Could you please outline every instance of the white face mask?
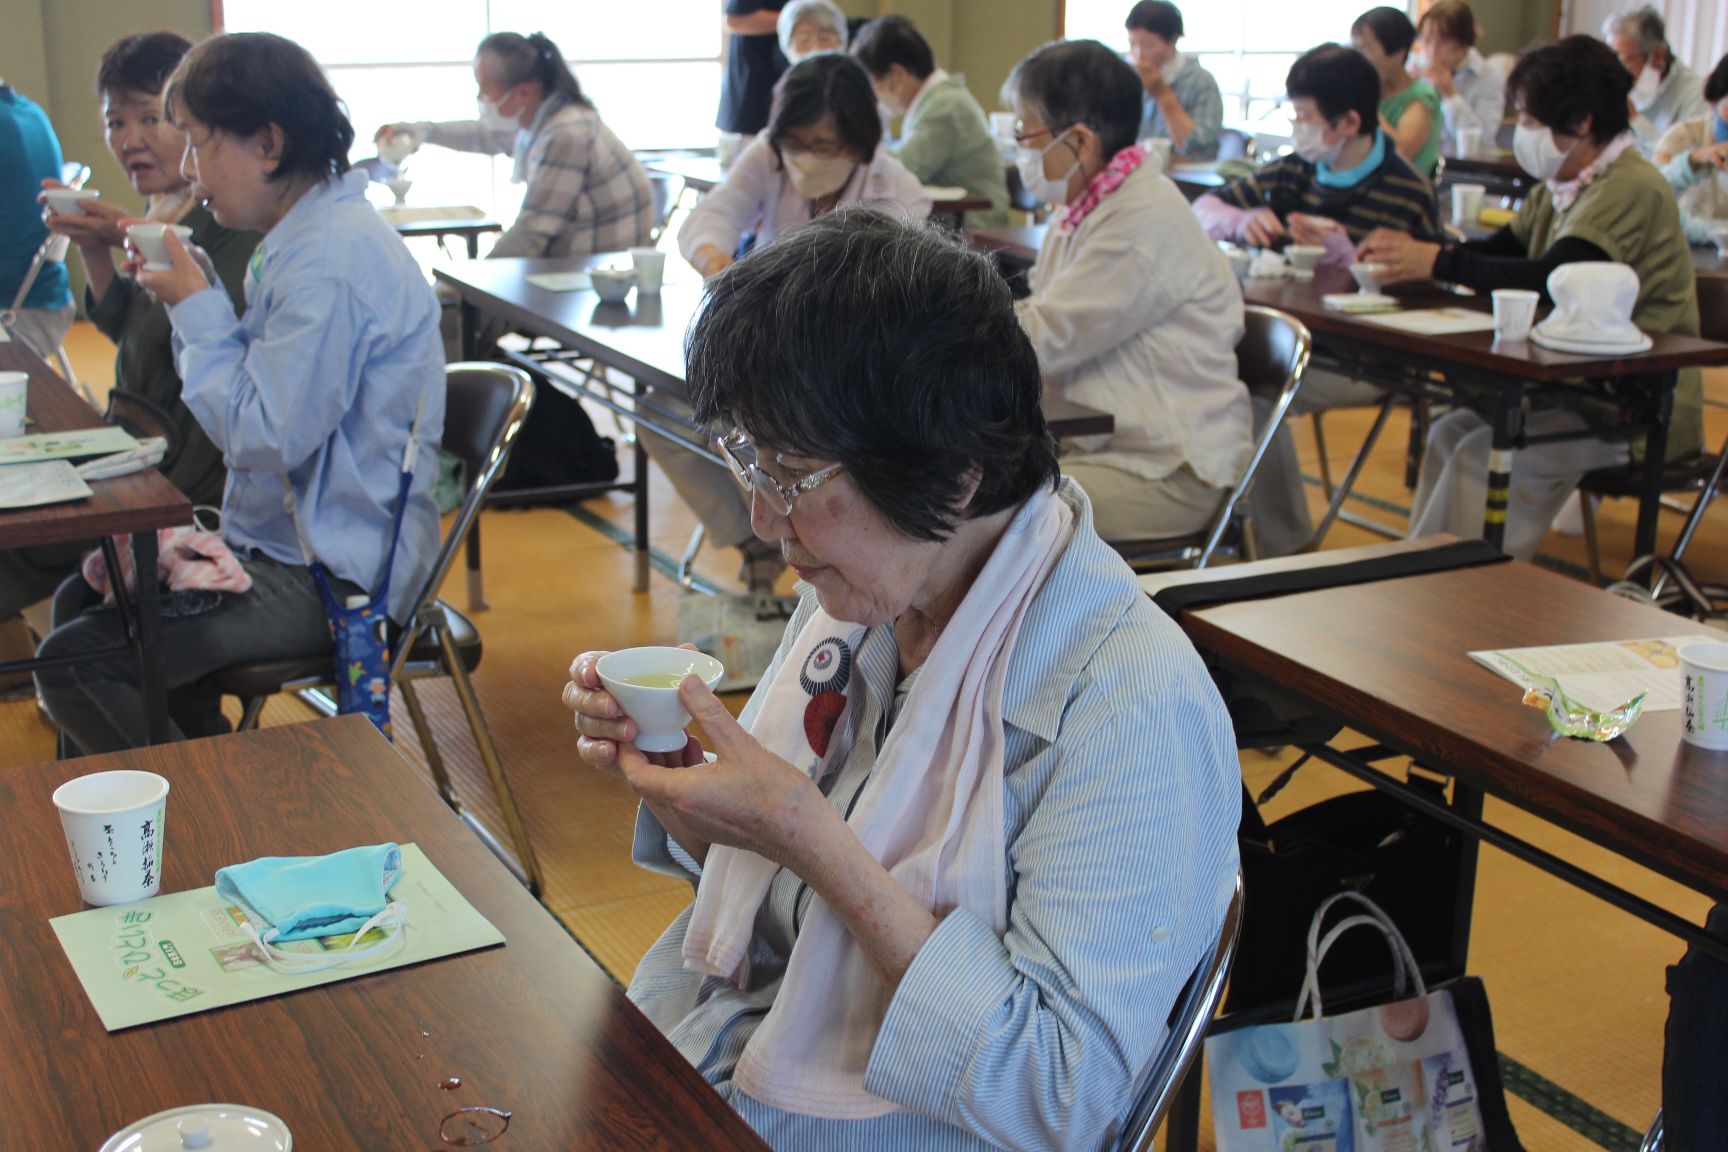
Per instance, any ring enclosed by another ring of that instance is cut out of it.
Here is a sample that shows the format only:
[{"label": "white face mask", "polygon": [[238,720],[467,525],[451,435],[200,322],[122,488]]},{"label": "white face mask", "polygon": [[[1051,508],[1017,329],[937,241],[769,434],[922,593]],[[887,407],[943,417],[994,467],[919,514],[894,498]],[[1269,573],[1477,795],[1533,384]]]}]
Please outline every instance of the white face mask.
[{"label": "white face mask", "polygon": [[501,112],[500,103],[481,97],[477,99],[478,111],[478,118],[483,127],[491,132],[505,132],[514,133],[521,127],[519,117],[507,116]]},{"label": "white face mask", "polygon": [[1641,112],[1649,108],[1656,100],[1662,85],[1662,75],[1653,62],[1647,62],[1640,72],[1630,93],[1630,100],[1635,109]]},{"label": "white face mask", "polygon": [[1330,167],[1336,164],[1344,143],[1343,138],[1328,146],[1324,141],[1324,127],[1316,123],[1298,123],[1293,125],[1293,146],[1296,154],[1306,161],[1318,165],[1323,163]]},{"label": "white face mask", "polygon": [[813,200],[829,196],[844,187],[849,180],[856,165],[851,157],[843,154],[823,160],[805,152],[784,152],[782,156],[788,177],[797,193],[802,197]]},{"label": "white face mask", "polygon": [[1044,176],[1043,157],[1062,142],[1066,132],[1054,138],[1051,143],[1042,150],[1019,144],[1016,150],[1016,165],[1022,184],[1028,192],[1045,204],[1066,204],[1068,197],[1068,184],[1073,172],[1073,165],[1062,177],[1054,179]]},{"label": "white face mask", "polygon": [[1554,180],[1569,154],[1560,150],[1554,140],[1552,131],[1549,127],[1530,128],[1521,123],[1515,129],[1513,145],[1514,156],[1521,167],[1534,178],[1546,182]]}]

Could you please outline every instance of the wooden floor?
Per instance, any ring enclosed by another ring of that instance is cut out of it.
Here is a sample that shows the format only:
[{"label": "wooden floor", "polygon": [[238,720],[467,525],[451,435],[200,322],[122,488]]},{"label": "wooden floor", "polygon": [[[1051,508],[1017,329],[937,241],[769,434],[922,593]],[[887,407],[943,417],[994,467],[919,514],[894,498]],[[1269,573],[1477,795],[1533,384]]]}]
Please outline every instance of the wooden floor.
[{"label": "wooden floor", "polygon": [[[569,717],[558,700],[571,657],[583,650],[672,640],[680,593],[669,580],[657,577],[647,595],[630,593],[631,557],[616,539],[631,512],[628,498],[617,496],[567,510],[489,511],[483,517],[487,611],[476,617],[487,647],[475,683],[546,874],[545,903],[597,959],[621,980],[690,895],[685,886],[634,869],[628,860],[633,804],[623,787],[576,761]],[[1632,1148],[1657,1106],[1662,1028],[1666,1010],[1663,969],[1682,952],[1677,941],[1492,849],[1483,850],[1471,968],[1488,983],[1501,1052],[1521,1094],[1544,1101],[1543,1109],[1514,1096],[1514,1118],[1531,1152],[1595,1147]],[[1702,920],[1706,901],[1492,802],[1490,816],[1531,841],[1695,920]],[[483,816],[493,811],[453,694],[437,683],[426,691],[440,745]],[[51,757],[52,732],[31,703],[0,704],[0,768]],[[1403,426],[1394,426],[1359,488],[1366,498],[1386,506],[1407,507],[1402,481]],[[652,538],[661,555],[678,556],[693,522],[656,473]],[[1341,776],[1312,765],[1269,808],[1270,818],[1350,787]],[[1696,572],[1713,582],[1728,579],[1728,544],[1716,509],[1689,558]],[[1631,506],[1617,503],[1602,510],[1603,539],[1610,569],[1624,565],[1631,532]],[[104,381],[111,374],[110,349],[83,323],[71,342],[80,373]],[[1328,445],[1340,472],[1366,425],[1359,413],[1328,417]],[[734,553],[703,554],[697,569],[728,588],[738,563]],[[1256,790],[1278,772],[1282,760],[1246,753],[1244,775]],[[1551,535],[1543,550],[1566,563],[1583,564],[1583,542]],[[278,700],[265,713],[268,724],[299,722],[310,715],[298,702]],[[1334,548],[1373,539],[1356,528],[1340,527],[1326,543]],[[1711,444],[1728,434],[1728,415],[1711,410],[1707,422]],[[1311,434],[1298,431],[1308,472],[1315,472]],[[1728,399],[1728,375],[1716,374],[1706,390]],[[398,743],[405,755],[419,760],[411,734]],[[464,592],[453,582],[449,594],[460,606]],[[1393,523],[1395,513],[1368,509]]]}]

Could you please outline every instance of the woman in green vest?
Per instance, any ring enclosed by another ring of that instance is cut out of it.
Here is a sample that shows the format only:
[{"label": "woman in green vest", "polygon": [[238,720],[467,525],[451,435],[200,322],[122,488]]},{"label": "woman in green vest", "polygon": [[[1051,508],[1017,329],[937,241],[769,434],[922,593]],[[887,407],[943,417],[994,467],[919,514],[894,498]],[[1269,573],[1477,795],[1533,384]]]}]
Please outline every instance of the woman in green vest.
[{"label": "woman in green vest", "polygon": [[1400,153],[1424,175],[1433,179],[1438,164],[1440,138],[1443,126],[1440,95],[1429,81],[1412,77],[1407,70],[1409,53],[1416,37],[1416,29],[1402,10],[1377,6],[1356,19],[1351,30],[1352,46],[1369,60],[1381,77],[1382,99],[1380,105],[1381,125]]},{"label": "woman in green vest", "polygon": [[965,223],[971,227],[1007,225],[1006,169],[981,107],[968,90],[963,79],[937,68],[931,47],[909,19],[902,16],[885,16],[864,26],[855,37],[851,51],[868,72],[886,116],[901,118],[900,138],[884,145],[927,186],[964,187],[969,197],[990,200],[991,210],[966,213]]}]

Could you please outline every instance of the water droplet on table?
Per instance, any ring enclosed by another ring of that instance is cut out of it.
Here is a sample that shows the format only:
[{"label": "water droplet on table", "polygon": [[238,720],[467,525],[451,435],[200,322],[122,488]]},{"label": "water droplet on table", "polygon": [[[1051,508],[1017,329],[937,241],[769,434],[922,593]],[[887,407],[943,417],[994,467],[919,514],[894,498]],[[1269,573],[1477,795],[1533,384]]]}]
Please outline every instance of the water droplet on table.
[{"label": "water droplet on table", "polygon": [[438,1135],[448,1146],[471,1147],[487,1144],[505,1133],[512,1117],[512,1112],[490,1107],[468,1107],[456,1111],[443,1118]]},{"label": "water droplet on table", "polygon": [[441,1090],[448,1091],[460,1088],[462,1082],[459,1077],[446,1077],[438,1086]]}]

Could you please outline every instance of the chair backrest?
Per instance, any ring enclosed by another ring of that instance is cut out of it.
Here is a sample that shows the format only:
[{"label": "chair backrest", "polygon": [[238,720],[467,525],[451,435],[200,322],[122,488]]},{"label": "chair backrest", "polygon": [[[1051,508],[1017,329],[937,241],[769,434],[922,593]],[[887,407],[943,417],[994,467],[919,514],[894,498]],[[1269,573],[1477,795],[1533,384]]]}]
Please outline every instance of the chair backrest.
[{"label": "chair backrest", "polygon": [[1243,877],[1239,868],[1215,947],[1198,965],[1180,995],[1168,1021],[1169,1036],[1140,1077],[1133,1102],[1109,1149],[1113,1152],[1150,1152],[1160,1124],[1201,1050],[1207,1028],[1221,1000],[1239,936],[1243,905]]},{"label": "chair backrest", "polygon": [[1700,316],[1700,334],[1705,339],[1721,342],[1728,342],[1728,276],[1699,276],[1696,280],[1697,298]]},{"label": "chair backrest", "polygon": [[672,187],[675,178],[669,175],[651,171],[647,173],[651,191],[651,228],[656,238],[669,223],[672,210],[676,202]]},{"label": "chair backrest", "polygon": [[[457,362],[446,366],[446,405],[442,449],[463,461],[468,488],[444,537],[431,572],[416,602],[417,609],[436,599],[439,588],[458,557],[487,494],[504,467],[509,451],[533,403],[534,385],[525,371],[507,365],[483,362]],[[393,678],[412,644],[411,639],[398,644]]]},{"label": "chair backrest", "polygon": [[1239,482],[1230,489],[1211,521],[1195,567],[1204,569],[1212,558],[1294,400],[1307,367],[1312,347],[1312,336],[1304,324],[1287,313],[1263,306],[1249,305],[1245,307],[1245,332],[1236,349],[1239,375],[1253,397],[1266,399],[1272,407]]}]

